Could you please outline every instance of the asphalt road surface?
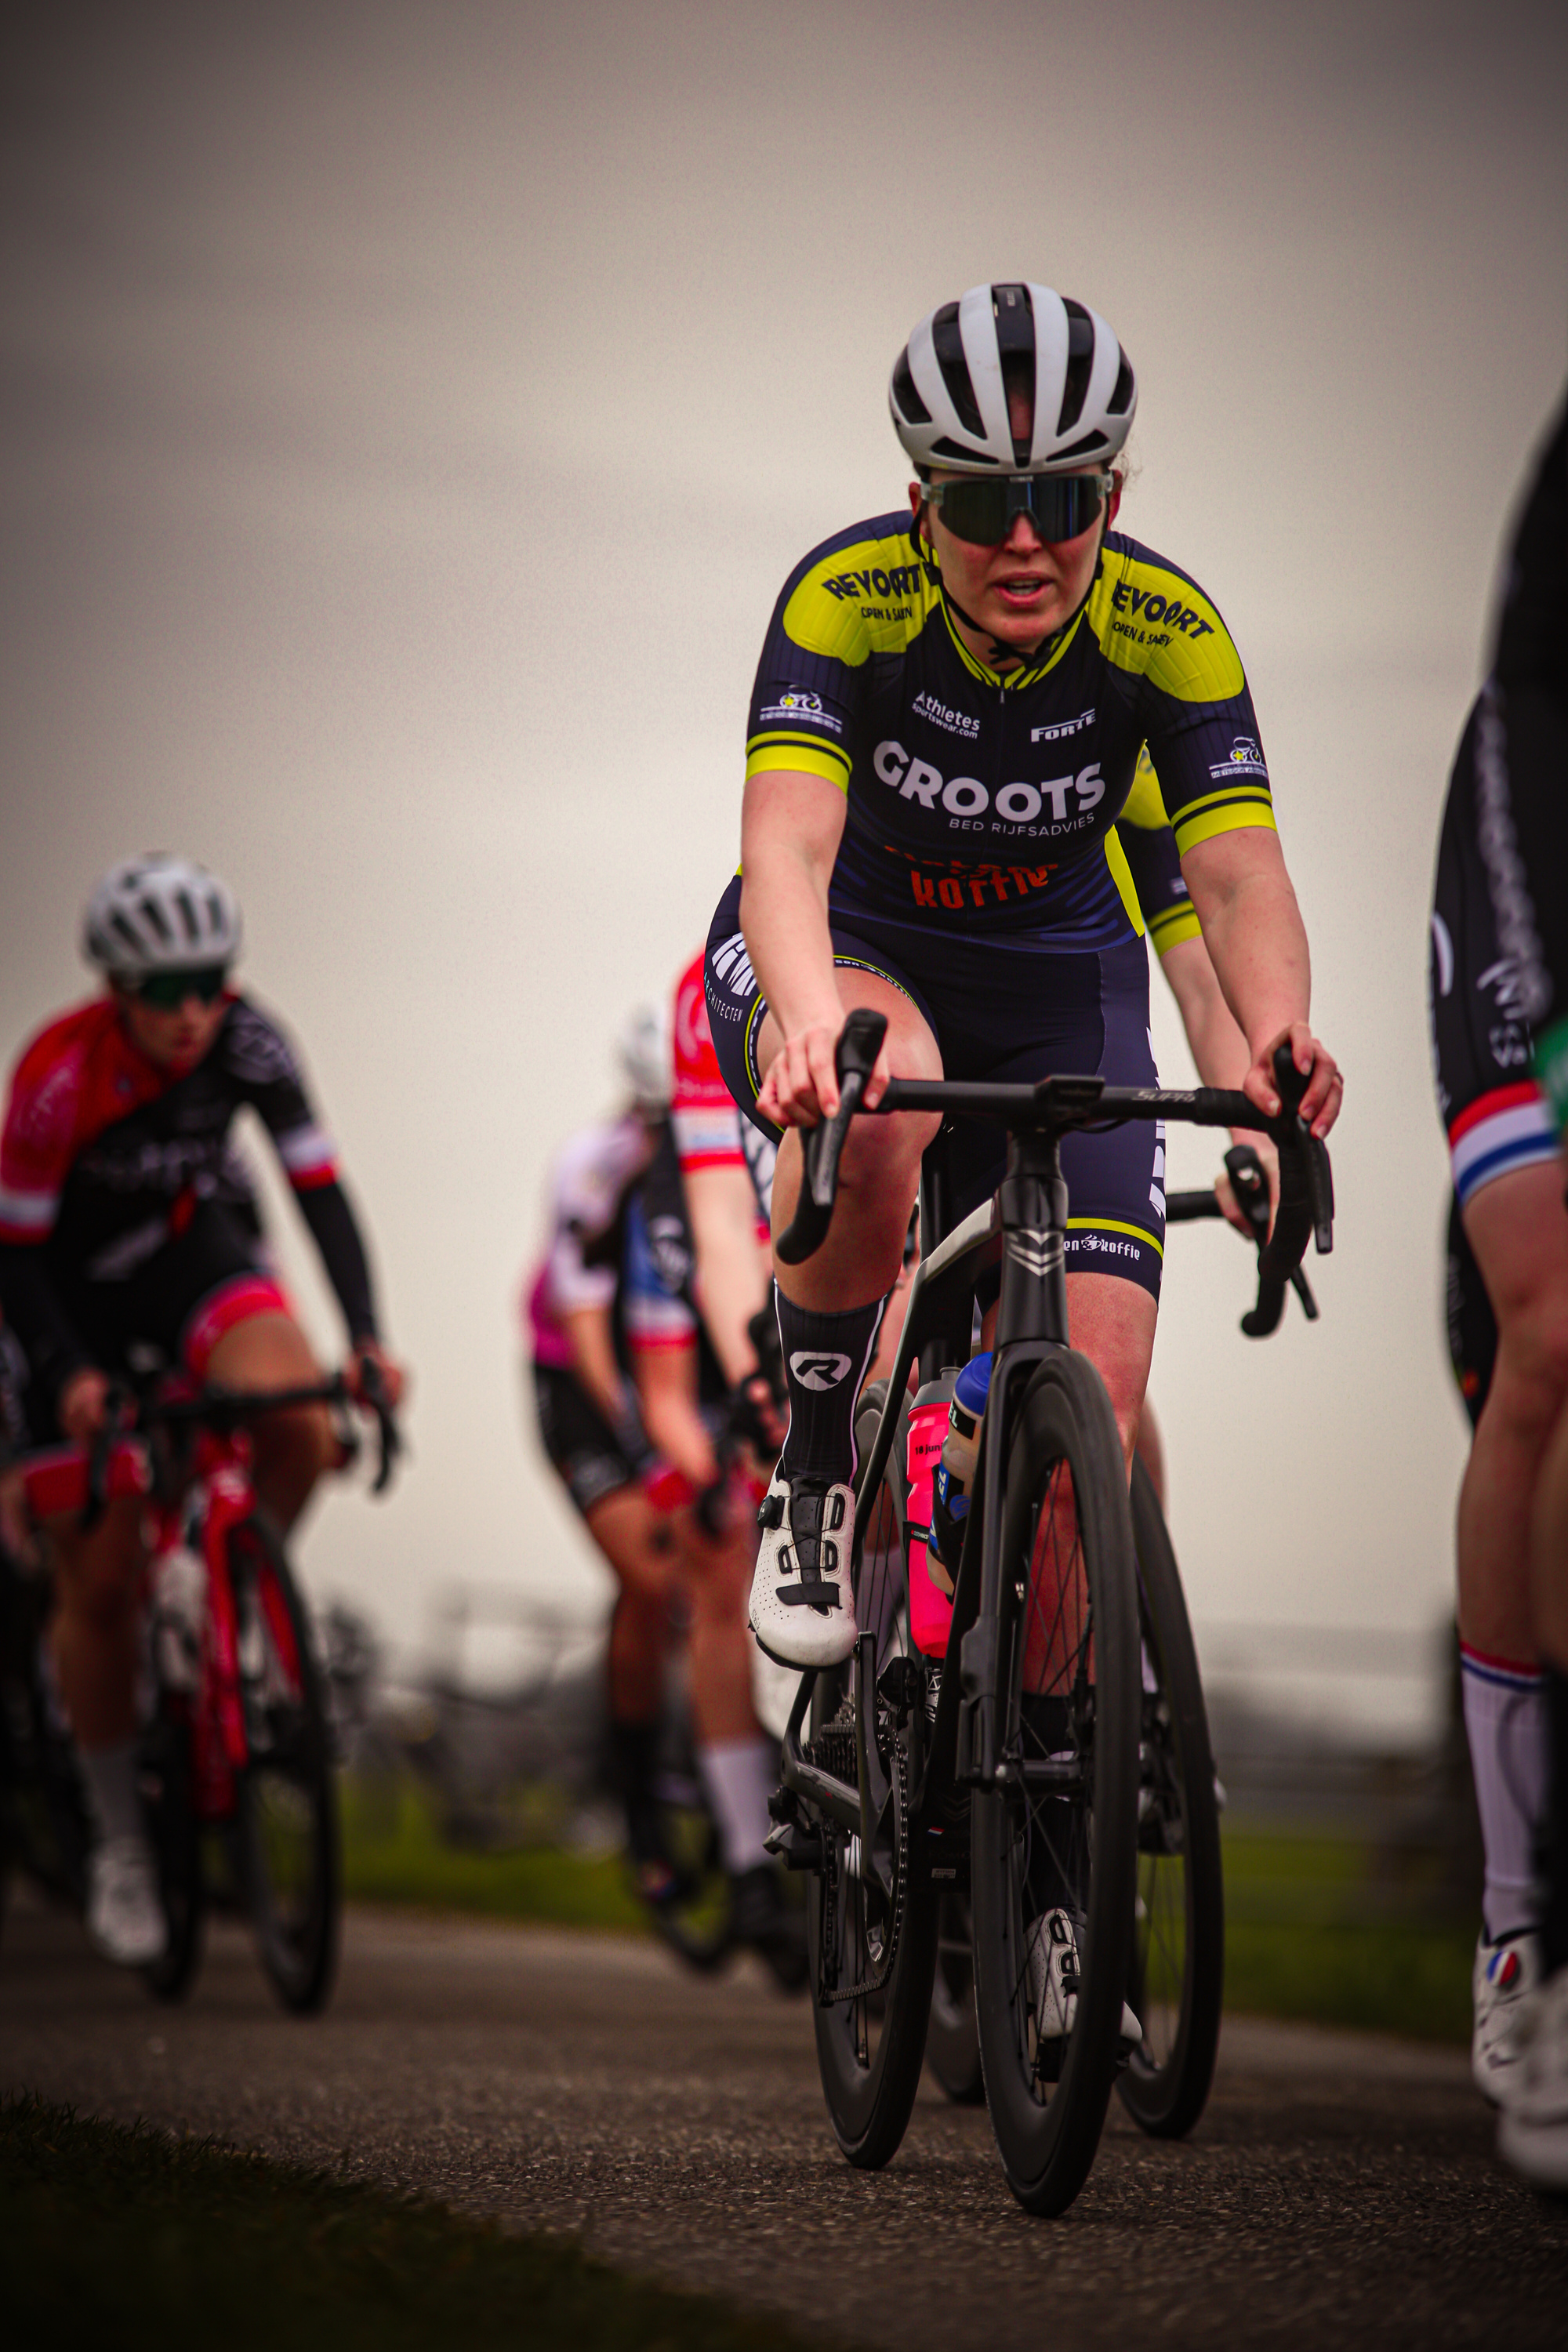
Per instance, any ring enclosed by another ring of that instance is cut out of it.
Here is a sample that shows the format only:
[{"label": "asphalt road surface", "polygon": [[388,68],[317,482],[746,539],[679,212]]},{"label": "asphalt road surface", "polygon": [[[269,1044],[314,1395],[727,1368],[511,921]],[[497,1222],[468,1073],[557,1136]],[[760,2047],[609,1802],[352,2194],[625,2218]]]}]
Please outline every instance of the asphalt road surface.
[{"label": "asphalt road surface", "polygon": [[169,2011],[88,1952],[78,1926],[20,1900],[0,1937],[0,2083],[126,2121],[137,2117],[420,2190],[522,2226],[571,2232],[612,2263],[789,2313],[849,2342],[937,2352],[1170,2345],[1557,2347],[1568,2345],[1568,2210],[1539,2202],[1495,2161],[1490,2116],[1470,2088],[1464,2056],[1366,2037],[1237,2021],[1227,2027],[1212,2105],[1189,2144],[1172,2147],[1144,2140],[1116,2106],[1089,2186],[1063,2221],[1031,2221],[1006,2192],[983,2111],[956,2109],[928,2084],[898,2159],[879,2176],[852,2172],[835,2150],[820,2098],[806,2009],[776,1997],[748,1963],[715,1984],[687,1976],[658,1948],[604,1938],[362,1911],[350,1916],[339,1991],[326,2017],[301,2023],[275,2010],[242,1931],[220,1925],[190,2004]]}]

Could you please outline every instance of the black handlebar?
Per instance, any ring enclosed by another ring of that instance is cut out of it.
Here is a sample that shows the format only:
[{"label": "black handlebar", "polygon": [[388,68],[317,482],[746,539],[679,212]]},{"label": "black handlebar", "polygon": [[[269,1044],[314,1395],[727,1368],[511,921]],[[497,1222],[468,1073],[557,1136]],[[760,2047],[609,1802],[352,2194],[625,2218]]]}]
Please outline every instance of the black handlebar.
[{"label": "black handlebar", "polygon": [[[1298,1113],[1310,1079],[1297,1069],[1288,1042],[1275,1050],[1274,1076],[1283,1108],[1268,1118],[1240,1094],[1205,1089],[1166,1095],[1159,1089],[1114,1089],[1098,1079],[1050,1078],[1030,1087],[892,1080],[877,1109],[958,1109],[1068,1129],[1132,1117],[1185,1116],[1197,1125],[1255,1126],[1270,1136],[1279,1152],[1280,1196],[1269,1236],[1268,1184],[1256,1153],[1247,1146],[1232,1147],[1226,1165],[1258,1244],[1258,1296],[1241,1321],[1247,1337],[1268,1336],[1279,1326],[1287,1285],[1297,1287],[1309,1320],[1319,1312],[1300,1266],[1310,1239],[1324,1255],[1332,1249],[1333,1195],[1329,1154]],[[794,1218],[774,1246],[784,1264],[798,1265],[819,1249],[832,1222],[841,1149],[885,1035],[886,1017],[860,1008],[847,1016],[835,1053],[841,1100],[833,1118],[802,1132],[803,1177]],[[1173,1194],[1167,1202],[1167,1219],[1222,1213],[1215,1194]]]}]

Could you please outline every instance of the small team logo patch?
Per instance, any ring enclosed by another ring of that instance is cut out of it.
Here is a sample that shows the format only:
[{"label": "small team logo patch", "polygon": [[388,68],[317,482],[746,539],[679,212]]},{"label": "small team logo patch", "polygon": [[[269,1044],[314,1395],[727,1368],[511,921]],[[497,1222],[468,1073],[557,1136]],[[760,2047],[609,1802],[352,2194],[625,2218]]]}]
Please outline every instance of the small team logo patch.
[{"label": "small team logo patch", "polygon": [[791,1371],[801,1385],[816,1391],[826,1391],[837,1385],[850,1370],[851,1360],[847,1355],[834,1353],[815,1354],[799,1350],[791,1356],[789,1362]]}]

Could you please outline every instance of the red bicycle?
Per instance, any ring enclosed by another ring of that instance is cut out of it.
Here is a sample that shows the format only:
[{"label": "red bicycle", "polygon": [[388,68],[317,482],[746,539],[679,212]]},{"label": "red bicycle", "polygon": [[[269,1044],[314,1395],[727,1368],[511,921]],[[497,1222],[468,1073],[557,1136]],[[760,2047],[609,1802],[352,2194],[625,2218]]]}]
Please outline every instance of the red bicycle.
[{"label": "red bicycle", "polygon": [[[71,1447],[32,1457],[23,1467],[28,1504],[36,1519],[76,1509],[89,1526],[111,1498],[146,1498],[146,1694],[140,1782],[169,1932],[164,1954],[144,1972],[158,1997],[176,2000],[191,1988],[199,1964],[209,1893],[226,1880],[250,1916],[264,1970],[285,2007],[301,2014],[320,2010],[332,1988],[342,1896],[333,1725],[312,1629],[282,1541],[258,1506],[250,1472],[249,1424],[281,1408],[352,1402],[345,1379],[262,1393],[176,1387],[147,1399],[118,1395],[108,1432],[89,1452]],[[52,1791],[53,1882],[68,1892],[85,1857],[86,1835],[74,1833],[59,1794],[72,1780],[58,1715],[40,1691],[25,1751],[31,1776]],[[377,1420],[379,1457],[373,1492],[384,1491],[400,1447],[396,1424],[376,1381],[367,1379],[362,1395]],[[358,1448],[348,1423],[341,1431],[344,1466]],[[26,1801],[13,1804],[13,1821],[28,1820]]]}]

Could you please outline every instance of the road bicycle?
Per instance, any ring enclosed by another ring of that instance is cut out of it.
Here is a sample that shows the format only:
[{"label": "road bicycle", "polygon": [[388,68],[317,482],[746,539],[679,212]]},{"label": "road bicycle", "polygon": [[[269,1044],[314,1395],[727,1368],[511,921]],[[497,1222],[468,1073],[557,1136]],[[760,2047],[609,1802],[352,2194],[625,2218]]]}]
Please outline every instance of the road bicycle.
[{"label": "road bicycle", "polygon": [[[1130,1498],[1137,1568],[1143,1693],[1140,1742],[1138,1876],[1130,2002],[1142,2026],[1142,2039],[1117,2076],[1117,2091],[1134,2119],[1153,2137],[1182,2137],[1196,2124],[1207,2101],[1217,2052],[1224,1985],[1224,1898],[1219,1823],[1221,1800],[1196,1656],[1180,1574],[1154,1484],[1141,1456],[1133,1462]],[[966,1896],[950,1893],[939,1902],[936,1960],[925,2063],[941,2088],[957,2104],[978,2104],[984,2095],[975,2007],[971,1914]],[[1270,1210],[1267,1177],[1251,1146],[1228,1150],[1225,1166],[1259,1254],[1268,1242]],[[1166,1226],[1225,1214],[1215,1191],[1207,1188],[1166,1194]],[[1319,1315],[1310,1286],[1299,1265],[1289,1277],[1310,1321]],[[898,1438],[883,1482],[900,1492]],[[862,1402],[874,1408],[865,1444],[873,1443],[881,1391]]]},{"label": "road bicycle", "polygon": [[[786,1735],[774,1849],[805,1873],[818,2070],[837,2138],[852,2164],[886,2164],[906,2130],[926,2048],[942,1920],[967,1900],[984,2092],[1007,2181],[1027,2210],[1061,2213],[1088,2178],[1119,2069],[1131,2112],[1152,2132],[1185,2129],[1206,2093],[1218,2008],[1217,1974],[1208,1963],[1219,1883],[1204,1875],[1199,1816],[1215,1801],[1200,1688],[1173,1563],[1141,1505],[1142,1552],[1114,1415],[1097,1371],[1068,1341],[1062,1135],[1121,1120],[1173,1120],[1267,1131],[1280,1151],[1280,1203],[1244,1330],[1272,1331],[1309,1239],[1331,1247],[1331,1188],[1327,1156],[1295,1113],[1305,1086],[1283,1051],[1275,1065],[1284,1111],[1270,1120],[1232,1091],[1111,1087],[1100,1079],[1058,1076],[1030,1085],[892,1080],[878,1108],[996,1120],[1007,1129],[1006,1172],[994,1200],[954,1224],[940,1149],[927,1152],[921,1178],[921,1257],[888,1389],[863,1419],[853,1561],[858,1643],[845,1668],[804,1675]],[[902,1467],[896,1456],[911,1365],[925,1380],[969,1357],[978,1306],[999,1297],[992,1377],[943,1659],[924,1658],[909,1644]],[[832,1216],[839,1151],[886,1030],[879,1015],[851,1014],[837,1045],[840,1110],[805,1136],[801,1199],[777,1252],[789,1264],[820,1247]],[[1140,1856],[1177,1863],[1171,1899],[1139,1918]],[[1136,2012],[1138,2039],[1126,2047],[1124,2003]]]},{"label": "road bicycle", "polygon": [[[226,1881],[250,1916],[263,1969],[284,2007],[306,2014],[325,2004],[335,1971],[342,1903],[332,1714],[313,1631],[283,1544],[256,1501],[247,1428],[278,1409],[351,1402],[342,1376],[264,1393],[174,1385],[156,1395],[113,1390],[104,1432],[89,1451],[68,1446],[23,1460],[27,1506],[36,1520],[74,1510],[89,1528],[111,1499],[142,1498],[146,1517],[144,1702],[138,1780],[168,1929],[164,1954],[142,1972],[160,2000],[181,1999],[195,1979],[208,1902]],[[8,1846],[47,1888],[81,1906],[89,1839],[75,1756],[47,1666],[47,1581],[12,1575],[5,1664]],[[378,1455],[373,1492],[385,1491],[400,1445],[396,1424],[370,1366],[362,1396],[377,1421]],[[358,1448],[347,1424],[338,1433],[344,1465]]]}]

